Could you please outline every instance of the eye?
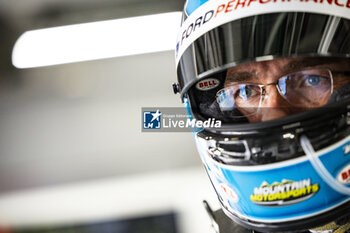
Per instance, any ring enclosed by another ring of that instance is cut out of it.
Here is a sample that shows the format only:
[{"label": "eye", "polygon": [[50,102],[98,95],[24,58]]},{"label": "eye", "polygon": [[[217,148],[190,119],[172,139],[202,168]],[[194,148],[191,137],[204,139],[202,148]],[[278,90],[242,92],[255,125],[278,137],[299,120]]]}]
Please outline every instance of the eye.
[{"label": "eye", "polygon": [[307,85],[312,86],[314,86],[319,85],[321,81],[321,77],[317,75],[309,75],[307,76],[305,81]]},{"label": "eye", "polygon": [[252,99],[254,97],[259,95],[259,91],[255,89],[259,88],[252,85],[240,85],[239,88],[235,94],[235,99],[240,98],[244,100]]},{"label": "eye", "polygon": [[252,90],[247,87],[240,89],[239,92],[239,96],[245,99],[251,97],[252,93]]}]

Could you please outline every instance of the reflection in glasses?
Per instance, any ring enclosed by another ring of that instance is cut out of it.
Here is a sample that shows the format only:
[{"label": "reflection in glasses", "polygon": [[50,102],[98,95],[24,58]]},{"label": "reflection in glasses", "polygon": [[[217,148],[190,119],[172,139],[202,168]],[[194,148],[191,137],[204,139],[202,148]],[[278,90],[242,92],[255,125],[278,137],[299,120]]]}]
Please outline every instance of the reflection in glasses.
[{"label": "reflection in glasses", "polygon": [[[333,91],[333,79],[337,77],[337,73],[333,73],[328,69],[311,69],[289,74],[279,78],[276,82],[267,84],[245,83],[233,84],[218,91],[216,97],[221,110],[222,111],[232,111],[237,110],[246,116],[254,114],[258,111],[264,98],[266,95],[266,86],[275,85],[279,93],[290,105],[305,109],[309,109],[323,106],[327,103]],[[243,117],[238,115],[237,115],[237,117]]]}]

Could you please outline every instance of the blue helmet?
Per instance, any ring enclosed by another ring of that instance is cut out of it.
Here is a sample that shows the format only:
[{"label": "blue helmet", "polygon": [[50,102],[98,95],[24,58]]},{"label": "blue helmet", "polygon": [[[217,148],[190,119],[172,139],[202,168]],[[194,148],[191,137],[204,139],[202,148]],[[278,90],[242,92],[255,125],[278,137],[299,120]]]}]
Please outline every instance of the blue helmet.
[{"label": "blue helmet", "polygon": [[[176,63],[178,82],[174,86],[175,92],[179,92],[186,109],[193,119],[200,120],[216,119],[222,122],[221,127],[196,129],[194,135],[199,154],[218,197],[223,211],[231,220],[251,229],[263,232],[295,232],[313,229],[330,222],[337,226],[343,225],[339,219],[350,219],[350,33],[350,0],[295,0],[186,0],[183,18],[176,45]],[[268,101],[272,102],[276,96],[274,105],[267,105]]]}]

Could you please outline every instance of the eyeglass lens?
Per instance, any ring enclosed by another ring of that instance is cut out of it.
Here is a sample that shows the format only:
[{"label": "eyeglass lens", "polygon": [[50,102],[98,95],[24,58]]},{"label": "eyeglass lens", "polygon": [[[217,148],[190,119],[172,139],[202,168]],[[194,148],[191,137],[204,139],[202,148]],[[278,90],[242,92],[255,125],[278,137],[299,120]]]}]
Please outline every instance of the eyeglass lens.
[{"label": "eyeglass lens", "polygon": [[304,108],[312,108],[319,107],[326,104],[332,92],[332,79],[330,71],[325,69],[324,70],[318,69],[313,70],[308,70],[295,73],[288,75],[283,77],[278,80],[278,88],[282,96],[292,105]]}]

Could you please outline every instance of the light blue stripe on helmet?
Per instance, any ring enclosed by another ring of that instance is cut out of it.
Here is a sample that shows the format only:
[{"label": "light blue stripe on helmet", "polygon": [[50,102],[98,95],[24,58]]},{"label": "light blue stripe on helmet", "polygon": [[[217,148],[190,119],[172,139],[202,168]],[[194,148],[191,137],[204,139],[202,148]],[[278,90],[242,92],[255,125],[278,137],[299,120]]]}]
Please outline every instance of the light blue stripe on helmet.
[{"label": "light blue stripe on helmet", "polygon": [[186,13],[188,16],[194,12],[197,8],[209,0],[187,0],[185,5],[185,9]]}]

